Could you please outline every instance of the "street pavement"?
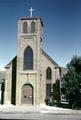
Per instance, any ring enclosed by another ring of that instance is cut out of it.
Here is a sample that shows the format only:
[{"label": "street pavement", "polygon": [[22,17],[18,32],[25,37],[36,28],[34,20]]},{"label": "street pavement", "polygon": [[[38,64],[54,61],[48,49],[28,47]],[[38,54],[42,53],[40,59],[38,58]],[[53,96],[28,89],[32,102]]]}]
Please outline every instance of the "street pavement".
[{"label": "street pavement", "polygon": [[68,115],[58,115],[60,114],[57,115],[49,113],[48,114],[46,113],[3,113],[5,114],[1,113],[3,114],[0,113],[0,120],[2,119],[7,120],[5,119],[10,120],[8,119],[13,120],[81,120],[81,115],[76,115],[78,114],[74,115],[70,115],[72,114]]}]

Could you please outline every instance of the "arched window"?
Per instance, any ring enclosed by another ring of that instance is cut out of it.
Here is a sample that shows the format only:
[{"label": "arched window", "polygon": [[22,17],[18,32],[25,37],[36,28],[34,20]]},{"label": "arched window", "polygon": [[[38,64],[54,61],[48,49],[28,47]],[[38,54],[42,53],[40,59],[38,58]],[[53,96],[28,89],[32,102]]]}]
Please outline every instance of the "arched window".
[{"label": "arched window", "polygon": [[50,67],[48,67],[46,71],[46,79],[48,80],[52,79],[52,71]]},{"label": "arched window", "polygon": [[25,70],[32,70],[33,68],[33,51],[31,47],[29,46],[25,49],[24,54],[24,67],[23,65],[24,69]]},{"label": "arched window", "polygon": [[23,33],[27,33],[27,22],[24,22],[23,25]]},{"label": "arched window", "polygon": [[31,23],[31,33],[35,33],[35,22],[33,20]]}]

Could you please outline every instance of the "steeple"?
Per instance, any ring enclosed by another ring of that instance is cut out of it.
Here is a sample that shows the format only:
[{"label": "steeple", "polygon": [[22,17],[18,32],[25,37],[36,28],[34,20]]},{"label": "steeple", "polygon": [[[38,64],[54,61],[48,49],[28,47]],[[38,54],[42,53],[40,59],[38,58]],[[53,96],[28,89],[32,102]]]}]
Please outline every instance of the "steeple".
[{"label": "steeple", "polygon": [[28,8],[29,14],[29,16],[28,17],[24,17],[20,19],[19,18],[18,25],[18,34],[24,35],[25,36],[30,34],[33,35],[31,34],[35,35],[35,34],[39,36],[40,35],[41,40],[43,36],[42,37],[43,29],[43,23],[41,18],[39,17],[37,17],[33,16],[33,12],[34,10],[31,6],[29,10]]},{"label": "steeple", "polygon": [[29,14],[29,16],[28,17],[24,17],[20,18],[20,21],[24,21],[22,22],[27,21],[25,22],[30,21],[34,21],[35,22],[39,20],[41,24],[42,28],[43,27],[43,23],[41,18],[37,16],[33,16],[33,11],[35,11],[35,8],[34,10],[31,6],[29,10],[28,8]]}]

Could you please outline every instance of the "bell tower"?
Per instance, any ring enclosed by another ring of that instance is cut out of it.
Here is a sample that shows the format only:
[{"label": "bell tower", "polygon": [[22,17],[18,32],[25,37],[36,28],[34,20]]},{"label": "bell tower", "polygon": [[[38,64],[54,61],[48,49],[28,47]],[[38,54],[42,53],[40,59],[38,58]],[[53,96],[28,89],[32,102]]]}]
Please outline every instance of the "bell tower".
[{"label": "bell tower", "polygon": [[[32,49],[33,53],[33,70],[36,70],[38,66],[37,67],[37,63],[40,59],[39,55],[40,55],[42,47],[43,37],[43,26],[42,19],[38,17],[33,17],[32,15],[32,11],[35,10],[31,8],[29,9],[30,11],[30,17],[26,18],[23,18],[19,19],[18,24],[18,48],[17,55],[19,59],[21,57],[20,61],[22,60],[23,62],[23,57],[24,51],[28,46]],[[23,69],[23,65],[21,63],[20,69]]]},{"label": "bell tower", "polygon": [[35,104],[39,104],[40,102],[40,73],[41,69],[40,71],[41,63],[40,65],[41,59],[42,50],[43,34],[43,23],[41,18],[37,17],[33,17],[31,12],[35,10],[31,8],[29,9],[30,13],[30,17],[28,17],[22,18],[18,20],[18,44],[17,48],[18,46],[17,53],[17,76],[16,80],[17,78],[16,95],[16,104],[22,104],[21,101],[21,97],[23,100],[22,95],[22,86],[26,84],[31,84],[31,85],[33,89],[33,102],[32,102],[35,106]]}]

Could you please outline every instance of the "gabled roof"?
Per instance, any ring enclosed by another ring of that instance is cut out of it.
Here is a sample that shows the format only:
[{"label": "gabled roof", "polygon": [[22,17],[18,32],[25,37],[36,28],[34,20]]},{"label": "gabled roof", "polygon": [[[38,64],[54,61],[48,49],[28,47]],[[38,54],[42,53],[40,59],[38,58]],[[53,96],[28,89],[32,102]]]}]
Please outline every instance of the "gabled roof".
[{"label": "gabled roof", "polygon": [[5,67],[5,68],[9,68],[12,63],[12,62],[15,58],[16,57],[18,56],[15,56]]},{"label": "gabled roof", "polygon": [[52,63],[58,67],[60,66],[47,54],[44,50],[43,51],[42,49],[42,54]]},{"label": "gabled roof", "polygon": [[[48,54],[43,50],[42,49],[42,54],[52,63],[58,67],[60,67]],[[15,58],[16,57],[18,56],[15,56],[5,67],[5,68],[9,68],[12,63],[12,62]]]}]

